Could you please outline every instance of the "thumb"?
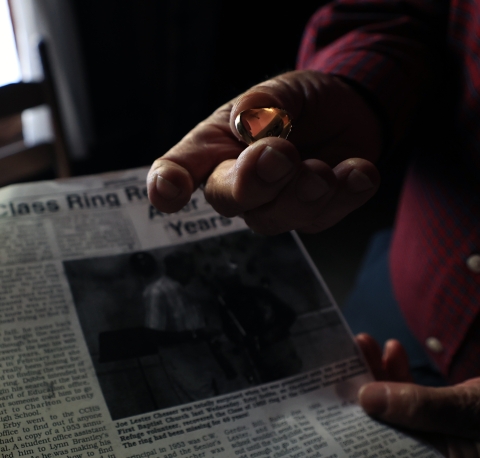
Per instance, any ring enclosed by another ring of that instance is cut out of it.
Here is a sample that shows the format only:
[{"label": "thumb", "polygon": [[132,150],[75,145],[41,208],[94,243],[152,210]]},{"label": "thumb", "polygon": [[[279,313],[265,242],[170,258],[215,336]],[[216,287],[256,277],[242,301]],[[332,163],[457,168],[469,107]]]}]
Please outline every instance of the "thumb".
[{"label": "thumb", "polygon": [[[235,127],[235,120],[240,113],[248,109],[274,107],[286,110],[292,120],[292,130],[288,138],[302,153],[304,158],[318,157],[333,166],[350,157],[360,157],[374,162],[380,154],[380,129],[377,116],[363,98],[355,89],[338,77],[314,71],[291,71],[283,74],[254,86],[243,94],[235,101],[230,116],[230,127],[235,136],[241,139]],[[321,150],[321,157],[317,156]]]},{"label": "thumb", "polygon": [[407,383],[376,382],[365,385],[359,390],[359,402],[367,413],[380,420],[417,431],[432,432],[447,434],[474,440],[480,440],[480,377],[459,385],[443,388],[426,387]]}]

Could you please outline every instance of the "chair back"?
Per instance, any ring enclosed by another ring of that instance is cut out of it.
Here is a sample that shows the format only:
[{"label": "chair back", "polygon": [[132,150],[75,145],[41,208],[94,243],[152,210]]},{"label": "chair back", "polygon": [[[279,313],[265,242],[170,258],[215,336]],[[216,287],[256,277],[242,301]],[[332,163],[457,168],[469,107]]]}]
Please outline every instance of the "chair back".
[{"label": "chair back", "polygon": [[[62,120],[59,108],[55,84],[52,73],[46,43],[42,41],[38,47],[44,74],[44,80],[37,82],[21,82],[0,86],[0,132],[0,160],[0,187],[11,183],[33,179],[51,171],[54,177],[62,178],[70,176],[70,169]],[[42,105],[47,105],[50,109],[52,125],[54,135],[52,141],[40,143],[32,146],[26,145],[21,134],[21,128],[20,115],[24,110]]]}]

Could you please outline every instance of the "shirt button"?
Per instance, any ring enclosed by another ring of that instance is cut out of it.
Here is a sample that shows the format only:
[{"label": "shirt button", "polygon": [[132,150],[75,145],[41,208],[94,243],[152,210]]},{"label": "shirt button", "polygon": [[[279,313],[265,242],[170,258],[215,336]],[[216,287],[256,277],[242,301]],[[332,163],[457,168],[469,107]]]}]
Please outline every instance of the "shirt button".
[{"label": "shirt button", "polygon": [[474,273],[480,273],[480,255],[478,254],[473,254],[467,258],[466,263],[467,267]]},{"label": "shirt button", "polygon": [[436,353],[439,353],[443,351],[443,347],[442,343],[436,338],[434,337],[430,337],[426,339],[426,345],[428,349]]}]

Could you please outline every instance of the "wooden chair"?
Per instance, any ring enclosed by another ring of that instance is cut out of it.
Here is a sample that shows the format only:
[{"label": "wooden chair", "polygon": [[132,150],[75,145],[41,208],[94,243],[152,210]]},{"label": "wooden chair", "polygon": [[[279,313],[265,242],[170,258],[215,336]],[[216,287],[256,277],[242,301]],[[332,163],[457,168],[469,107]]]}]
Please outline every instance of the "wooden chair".
[{"label": "wooden chair", "polygon": [[[43,82],[19,82],[0,87],[0,127],[4,132],[0,137],[2,141],[0,148],[0,187],[15,182],[31,180],[53,171],[52,176],[61,178],[70,176],[70,169],[64,132],[53,77],[45,43],[41,42],[38,46],[44,74]],[[22,111],[41,105],[48,105],[50,108],[54,137],[52,141],[29,146],[25,145],[21,131],[20,116]],[[5,145],[7,136],[11,141]]]}]

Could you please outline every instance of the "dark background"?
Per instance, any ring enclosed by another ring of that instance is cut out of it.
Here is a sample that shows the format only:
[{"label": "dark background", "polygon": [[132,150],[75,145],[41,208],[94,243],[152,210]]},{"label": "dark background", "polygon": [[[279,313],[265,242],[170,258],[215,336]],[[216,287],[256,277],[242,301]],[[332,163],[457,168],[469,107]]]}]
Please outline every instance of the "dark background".
[{"label": "dark background", "polygon": [[273,0],[259,1],[228,2],[217,0],[101,0],[74,0],[73,6],[79,32],[92,111],[95,141],[91,146],[90,160],[76,165],[76,174],[91,173],[147,165],[170,148],[200,121],[210,114],[213,110],[258,82],[295,67],[296,55],[305,24],[323,0],[309,0],[286,5]]}]

